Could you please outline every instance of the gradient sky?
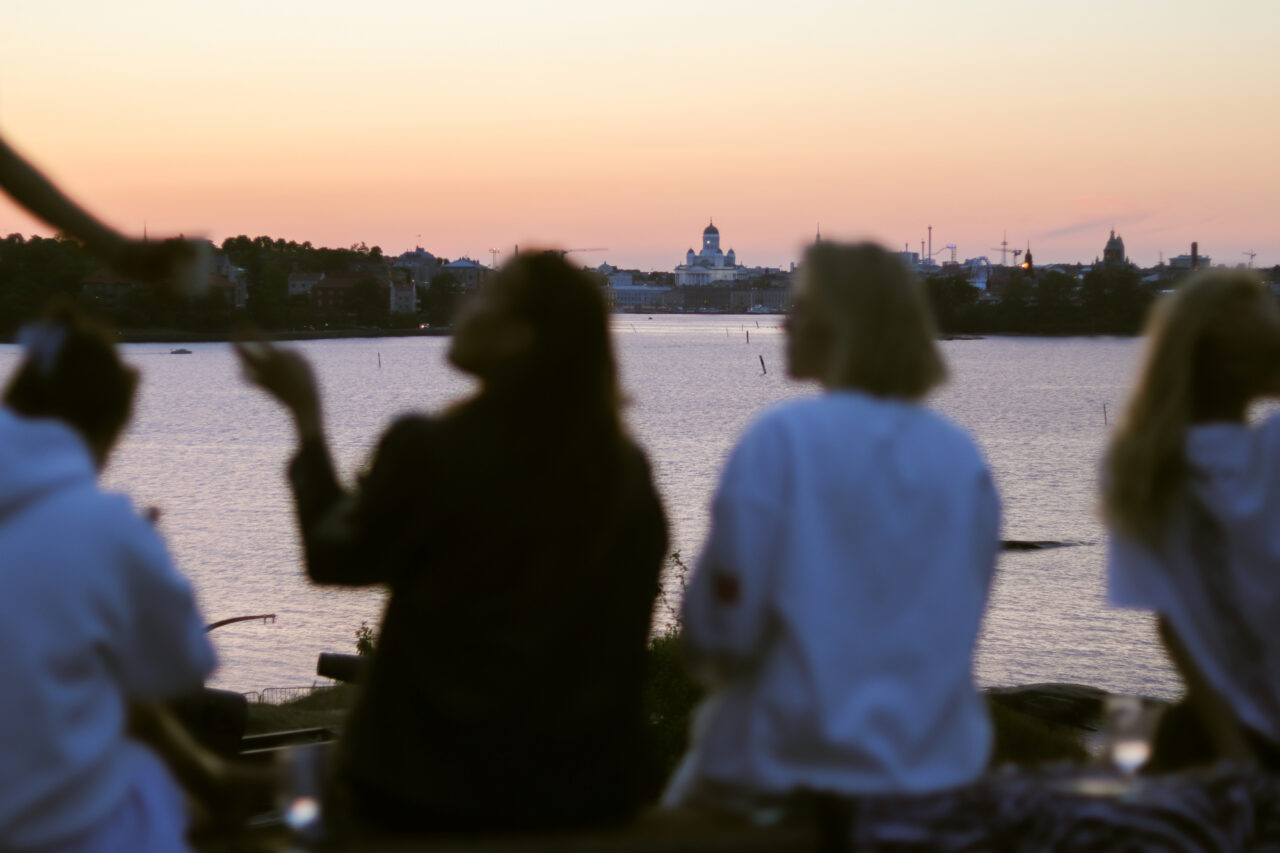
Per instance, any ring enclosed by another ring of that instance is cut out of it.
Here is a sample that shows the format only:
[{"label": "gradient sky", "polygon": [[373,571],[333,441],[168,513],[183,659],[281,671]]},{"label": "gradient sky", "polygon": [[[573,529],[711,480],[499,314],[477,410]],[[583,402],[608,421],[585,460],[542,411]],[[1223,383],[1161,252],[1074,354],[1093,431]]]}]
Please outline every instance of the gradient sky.
[{"label": "gradient sky", "polygon": [[[236,0],[128,3],[7,1],[0,30],[0,132],[105,220],[131,233],[225,236],[264,234],[337,247],[363,241],[395,254],[419,244],[441,256],[489,259],[488,248],[537,244],[610,249],[577,256],[584,262],[670,270],[712,216],[743,264],[786,266],[820,225],[825,238],[870,238],[918,251],[928,225],[934,225],[934,247],[956,242],[960,258],[991,253],[1006,228],[1011,245],[1030,243],[1039,262],[1093,260],[1114,225],[1139,264],[1186,252],[1194,239],[1215,262],[1280,264],[1280,3],[1275,0],[1004,2],[913,0],[883,2],[649,0],[642,4],[469,0],[465,3]],[[48,233],[2,197],[0,233]]]}]

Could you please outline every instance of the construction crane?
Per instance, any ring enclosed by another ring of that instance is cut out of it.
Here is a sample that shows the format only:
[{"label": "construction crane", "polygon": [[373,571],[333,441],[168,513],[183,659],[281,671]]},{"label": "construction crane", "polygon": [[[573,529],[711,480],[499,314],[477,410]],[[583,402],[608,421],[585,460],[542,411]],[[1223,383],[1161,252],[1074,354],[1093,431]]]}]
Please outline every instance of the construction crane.
[{"label": "construction crane", "polygon": [[597,247],[595,248],[578,248],[564,249],[558,250],[562,257],[570,253],[606,252],[610,250],[606,247]]},{"label": "construction crane", "polygon": [[1251,269],[1253,268],[1254,259],[1257,253],[1253,250],[1249,250],[1241,253],[1249,257],[1249,261],[1248,268]]},{"label": "construction crane", "polygon": [[999,251],[1001,254],[1001,266],[1006,265],[1007,257],[1008,252],[1015,252],[1015,266],[1017,262],[1017,257],[1021,250],[1011,249],[1008,248],[1007,231],[1003,232],[1000,248],[992,247],[989,251]]}]

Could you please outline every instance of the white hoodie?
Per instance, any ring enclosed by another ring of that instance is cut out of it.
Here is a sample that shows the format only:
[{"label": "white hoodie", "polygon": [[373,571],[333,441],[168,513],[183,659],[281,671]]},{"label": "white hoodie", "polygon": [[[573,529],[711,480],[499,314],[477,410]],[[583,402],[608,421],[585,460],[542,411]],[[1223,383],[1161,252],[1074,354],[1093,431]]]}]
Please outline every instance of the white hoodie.
[{"label": "white hoodie", "polygon": [[1167,619],[1204,679],[1232,709],[1239,720],[1274,743],[1280,744],[1280,546],[1280,415],[1273,415],[1255,426],[1225,422],[1196,425],[1188,431],[1185,449],[1190,469],[1189,492],[1195,501],[1182,500],[1176,508],[1163,548],[1157,550],[1112,531],[1109,544],[1109,598],[1113,605],[1154,610]]},{"label": "white hoodie", "polygon": [[120,808],[146,761],[138,755],[143,748],[125,736],[127,703],[167,698],[198,688],[215,663],[188,584],[176,572],[156,531],[134,512],[126,497],[100,492],[92,459],[81,437],[58,421],[20,418],[0,408],[0,849],[14,850],[53,844],[82,832]]},{"label": "white hoodie", "polygon": [[778,795],[802,789],[848,794],[925,793],[968,783],[987,765],[992,733],[984,703],[972,682],[972,655],[998,550],[999,504],[985,461],[964,431],[923,406],[844,390],[778,405],[754,423],[732,453],[713,503],[710,537],[684,598],[684,637],[693,661],[721,683],[699,709],[691,750],[665,797],[670,804],[684,802],[704,782],[761,795]]}]

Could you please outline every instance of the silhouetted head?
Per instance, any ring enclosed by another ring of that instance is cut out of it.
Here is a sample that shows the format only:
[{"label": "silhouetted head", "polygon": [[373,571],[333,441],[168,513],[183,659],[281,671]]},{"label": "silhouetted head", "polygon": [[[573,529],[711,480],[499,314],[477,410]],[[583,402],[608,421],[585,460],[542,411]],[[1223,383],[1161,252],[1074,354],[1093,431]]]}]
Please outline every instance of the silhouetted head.
[{"label": "silhouetted head", "polygon": [[448,357],[457,367],[478,377],[489,391],[540,398],[548,405],[598,406],[616,413],[618,402],[616,374],[608,327],[608,315],[600,285],[584,272],[574,268],[555,252],[525,252],[507,264],[461,308]]},{"label": "silhouetted head", "polygon": [[1244,270],[1210,270],[1192,277],[1158,305],[1149,323],[1146,361],[1123,421],[1110,445],[1103,505],[1108,520],[1130,535],[1153,541],[1159,536],[1171,510],[1185,488],[1188,470],[1184,451],[1188,426],[1201,421],[1242,421],[1249,403],[1262,396],[1280,393],[1280,308],[1257,276]]},{"label": "silhouetted head", "polygon": [[4,403],[16,413],[28,417],[54,418],[65,422],[85,439],[99,468],[104,466],[108,455],[128,422],[137,381],[137,371],[123,363],[109,334],[86,318],[68,303],[49,309],[42,320],[23,327],[19,332],[18,339],[26,354],[6,389]]},{"label": "silhouetted head", "polygon": [[851,245],[823,242],[806,251],[803,267],[793,294],[793,307],[788,323],[789,371],[794,378],[816,379],[826,387],[855,389],[879,396],[918,400],[945,379],[946,371],[936,344],[936,331],[924,290],[916,276],[896,257],[871,243]]}]

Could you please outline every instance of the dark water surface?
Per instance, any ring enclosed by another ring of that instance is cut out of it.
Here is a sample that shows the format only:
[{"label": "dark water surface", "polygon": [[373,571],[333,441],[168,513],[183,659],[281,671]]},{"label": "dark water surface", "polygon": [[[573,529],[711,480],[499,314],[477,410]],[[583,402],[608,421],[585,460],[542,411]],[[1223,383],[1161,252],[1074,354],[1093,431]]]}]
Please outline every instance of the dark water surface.
[{"label": "dark water surface", "polygon": [[[993,338],[943,343],[952,378],[931,403],[970,431],[989,458],[1004,504],[1004,539],[1084,542],[1080,546],[1004,553],[976,664],[983,684],[1006,685],[1048,680],[1081,682],[1169,697],[1181,689],[1157,645],[1150,617],[1109,608],[1104,601],[1104,545],[1095,510],[1095,470],[1106,439],[1103,403],[1113,425],[1133,377],[1141,344],[1134,340]],[[109,487],[128,492],[139,505],[157,504],[164,511],[161,527],[180,568],[192,579],[208,621],[244,614],[275,612],[275,624],[241,623],[213,633],[221,661],[214,684],[238,690],[311,684],[319,651],[353,651],[354,631],[362,621],[377,622],[384,598],[380,591],[317,588],[305,581],[283,469],[294,444],[290,424],[278,407],[243,383],[226,344],[186,344],[192,355],[170,356],[170,345],[125,345],[126,356],[145,373],[135,422],[105,476]],[[691,563],[705,534],[709,497],[727,453],[752,416],[778,401],[817,390],[785,379],[781,318],[616,316],[614,323],[631,429],[650,456],[673,528],[674,544]],[[473,388],[443,360],[447,338],[388,338],[307,342],[293,345],[311,358],[321,381],[332,445],[341,470],[353,474],[391,418],[410,409],[437,411]],[[15,347],[0,347],[0,367],[6,375],[18,358]]]}]

